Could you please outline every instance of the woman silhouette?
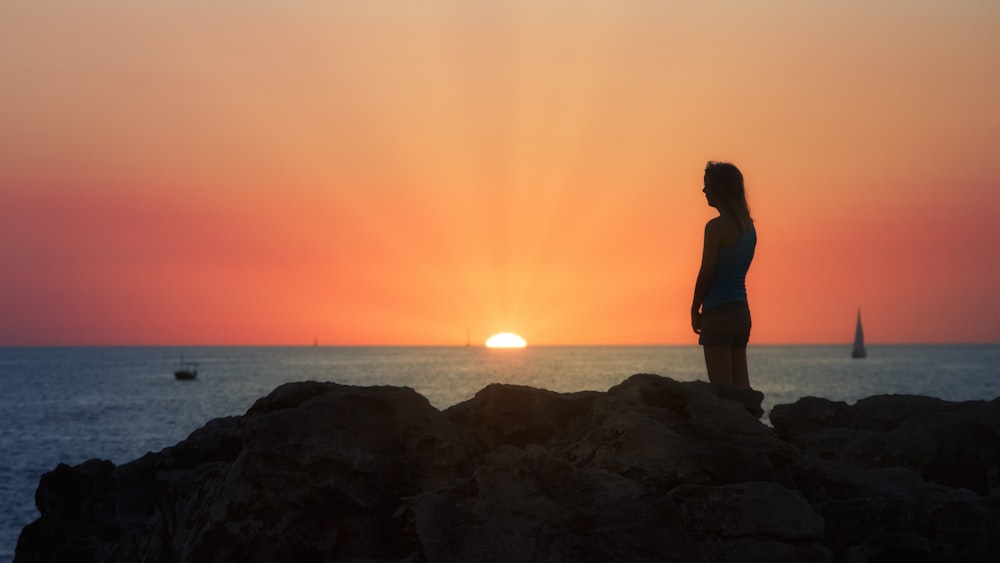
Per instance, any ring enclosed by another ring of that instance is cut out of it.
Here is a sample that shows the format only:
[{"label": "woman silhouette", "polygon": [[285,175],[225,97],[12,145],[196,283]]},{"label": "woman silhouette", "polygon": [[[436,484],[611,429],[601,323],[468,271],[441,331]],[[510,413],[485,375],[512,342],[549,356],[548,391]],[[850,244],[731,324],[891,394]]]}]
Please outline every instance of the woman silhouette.
[{"label": "woman silhouette", "polygon": [[691,312],[693,328],[703,348],[709,380],[714,383],[730,384],[750,388],[746,352],[751,326],[751,320],[745,283],[745,278],[754,255],[757,240],[756,233],[746,200],[743,176],[739,169],[731,163],[709,161],[704,172],[704,191],[708,205],[717,209],[720,216],[709,220],[705,227],[702,261],[695,286]]}]

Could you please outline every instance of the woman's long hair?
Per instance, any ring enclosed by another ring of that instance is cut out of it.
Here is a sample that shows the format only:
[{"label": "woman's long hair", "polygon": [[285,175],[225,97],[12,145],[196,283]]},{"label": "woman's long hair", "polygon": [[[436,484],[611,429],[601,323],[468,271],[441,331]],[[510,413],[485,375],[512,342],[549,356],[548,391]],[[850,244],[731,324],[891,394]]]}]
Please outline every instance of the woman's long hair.
[{"label": "woman's long hair", "polygon": [[716,195],[721,206],[720,212],[727,213],[735,219],[743,231],[750,231],[753,227],[750,212],[746,199],[743,175],[733,163],[709,161],[706,166],[704,176],[705,189],[712,191]]}]

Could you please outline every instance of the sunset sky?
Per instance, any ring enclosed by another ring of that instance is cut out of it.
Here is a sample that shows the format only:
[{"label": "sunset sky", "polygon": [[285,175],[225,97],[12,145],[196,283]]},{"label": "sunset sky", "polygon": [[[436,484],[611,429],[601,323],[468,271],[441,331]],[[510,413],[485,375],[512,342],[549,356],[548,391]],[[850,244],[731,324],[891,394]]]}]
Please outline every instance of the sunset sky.
[{"label": "sunset sky", "polygon": [[531,345],[695,344],[688,314],[705,222],[715,215],[700,190],[706,160],[732,161],[743,169],[760,243],[748,281],[756,344],[850,342],[859,306],[870,343],[1000,342],[1000,3],[994,0],[702,1],[594,0],[303,0],[263,1],[5,0],[0,7],[0,345],[293,344],[446,345],[483,342],[495,332],[515,332]]}]

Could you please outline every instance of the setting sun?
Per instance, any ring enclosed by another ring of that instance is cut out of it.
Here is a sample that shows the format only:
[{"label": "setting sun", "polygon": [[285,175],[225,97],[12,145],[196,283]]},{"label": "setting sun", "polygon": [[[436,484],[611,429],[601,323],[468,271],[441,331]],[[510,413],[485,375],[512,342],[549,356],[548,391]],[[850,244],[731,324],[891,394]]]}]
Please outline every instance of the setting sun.
[{"label": "setting sun", "polygon": [[486,343],[486,346],[490,348],[522,348],[526,346],[526,343],[524,339],[517,335],[512,333],[499,333],[489,338]]}]

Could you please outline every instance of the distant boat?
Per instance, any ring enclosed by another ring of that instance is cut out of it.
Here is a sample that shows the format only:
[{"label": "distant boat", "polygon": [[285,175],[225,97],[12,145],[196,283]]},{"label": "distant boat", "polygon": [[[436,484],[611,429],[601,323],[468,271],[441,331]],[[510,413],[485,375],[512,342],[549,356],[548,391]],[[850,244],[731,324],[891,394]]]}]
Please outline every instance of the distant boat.
[{"label": "distant boat", "polygon": [[860,312],[860,310],[858,310],[854,343],[851,355],[852,358],[859,359],[866,358],[867,354],[864,342],[864,338]]},{"label": "distant boat", "polygon": [[197,370],[197,363],[181,361],[181,365],[174,373],[176,380],[193,380],[197,378],[198,371]]}]

